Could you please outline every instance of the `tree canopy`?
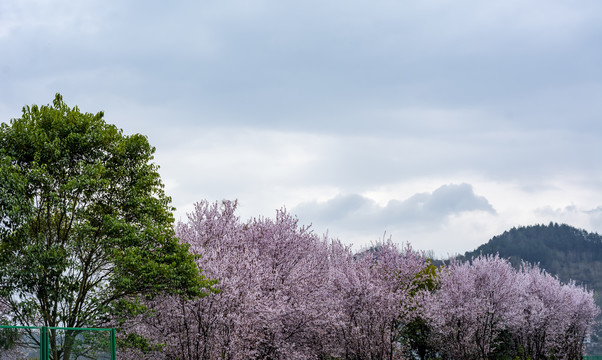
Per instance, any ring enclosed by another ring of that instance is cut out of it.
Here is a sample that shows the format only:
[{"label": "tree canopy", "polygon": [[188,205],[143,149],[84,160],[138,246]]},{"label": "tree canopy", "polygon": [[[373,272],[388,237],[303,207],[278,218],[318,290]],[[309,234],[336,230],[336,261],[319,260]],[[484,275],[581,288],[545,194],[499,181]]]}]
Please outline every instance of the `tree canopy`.
[{"label": "tree canopy", "polygon": [[593,293],[574,283],[564,283],[537,266],[524,263],[517,271],[509,261],[498,256],[477,257],[465,262],[454,261],[441,268],[434,267],[421,252],[414,251],[409,245],[401,248],[390,239],[384,239],[365,251],[354,253],[337,240],[317,235],[284,210],[277,211],[274,219],[260,217],[243,222],[236,216],[237,202],[210,203],[202,200],[188,216],[188,222],[177,224],[176,231],[182,241],[190,244],[190,250],[199,256],[196,263],[211,277],[218,279],[221,292],[190,301],[174,296],[159,296],[148,302],[153,315],[143,314],[124,325],[124,329],[132,329],[149,339],[147,351],[120,352],[122,359],[176,359],[189,360],[212,359],[454,359],[471,360],[522,359],[582,359],[585,341],[599,311],[593,300]]},{"label": "tree canopy", "polygon": [[236,215],[237,203],[229,201],[214,204],[201,200],[189,216],[188,223],[179,223],[175,230],[181,240],[190,244],[192,252],[200,255],[196,262],[209,276],[218,279],[220,292],[188,302],[174,296],[156,297],[149,305],[154,311],[152,316],[143,315],[131,322],[131,326],[152,341],[163,345],[159,351],[151,353],[120,353],[123,359],[180,359],[185,360],[222,359],[397,359],[407,347],[399,342],[402,326],[419,312],[418,294],[428,281],[426,258],[408,246],[400,249],[389,240],[385,240],[364,256],[354,256],[350,249],[338,241],[319,236],[308,227],[300,225],[295,217],[283,210],[277,211],[274,219],[259,217],[243,223]]},{"label": "tree canopy", "polygon": [[99,325],[125,301],[162,293],[177,293],[192,297],[202,295],[210,285],[203,277],[186,245],[180,244],[174,234],[172,208],[159,175],[157,165],[152,162],[155,149],[142,134],[124,135],[122,131],[104,121],[102,113],[83,113],[77,107],[71,108],[66,105],[61,95],[57,94],[52,105],[23,107],[22,117],[0,125],[0,269],[0,300],[10,311],[11,321],[22,325],[79,327]]}]

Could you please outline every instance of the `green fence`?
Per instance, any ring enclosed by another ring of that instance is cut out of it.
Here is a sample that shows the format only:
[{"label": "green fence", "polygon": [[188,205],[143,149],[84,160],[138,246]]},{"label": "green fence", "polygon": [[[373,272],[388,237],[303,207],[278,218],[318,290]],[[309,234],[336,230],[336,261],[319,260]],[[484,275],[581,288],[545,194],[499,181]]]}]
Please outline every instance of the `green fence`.
[{"label": "green fence", "polygon": [[0,360],[7,359],[19,359],[30,360],[34,359],[47,360],[116,360],[115,328],[82,328],[18,326],[0,325]]},{"label": "green fence", "polygon": [[583,360],[602,360],[602,355],[594,355],[590,356],[585,356],[584,355]]}]

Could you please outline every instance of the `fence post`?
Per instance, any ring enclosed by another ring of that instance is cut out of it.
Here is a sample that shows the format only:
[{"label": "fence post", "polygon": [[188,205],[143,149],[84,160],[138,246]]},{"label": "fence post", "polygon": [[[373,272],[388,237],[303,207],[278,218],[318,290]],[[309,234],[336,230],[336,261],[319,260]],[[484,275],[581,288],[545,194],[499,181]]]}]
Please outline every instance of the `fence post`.
[{"label": "fence post", "polygon": [[117,359],[116,354],[116,343],[115,328],[111,328],[110,331],[110,344],[111,350],[110,348],[111,354],[111,360],[115,360]]},{"label": "fence post", "polygon": [[48,327],[44,326],[42,326],[40,330],[40,360],[47,360],[49,359],[48,338]]}]

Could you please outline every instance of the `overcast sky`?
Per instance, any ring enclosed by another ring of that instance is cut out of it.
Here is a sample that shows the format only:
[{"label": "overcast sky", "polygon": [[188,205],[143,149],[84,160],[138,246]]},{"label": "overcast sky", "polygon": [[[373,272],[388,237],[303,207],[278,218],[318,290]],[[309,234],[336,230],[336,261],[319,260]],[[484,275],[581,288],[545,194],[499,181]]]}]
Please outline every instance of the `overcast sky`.
[{"label": "overcast sky", "polygon": [[409,242],[415,249],[432,250],[441,257],[471,250],[511,227],[553,222],[565,223],[594,232],[602,232],[602,2],[598,0],[420,0],[336,0],[84,1],[1,0],[0,5],[0,121],[18,117],[24,104],[48,104],[59,91],[69,105],[87,112],[105,111],[105,119],[130,133],[143,133],[157,149],[155,159],[181,221],[199,200],[239,199],[241,218],[275,215],[275,210],[284,207],[319,233],[327,232],[358,250],[386,235],[398,243]]}]

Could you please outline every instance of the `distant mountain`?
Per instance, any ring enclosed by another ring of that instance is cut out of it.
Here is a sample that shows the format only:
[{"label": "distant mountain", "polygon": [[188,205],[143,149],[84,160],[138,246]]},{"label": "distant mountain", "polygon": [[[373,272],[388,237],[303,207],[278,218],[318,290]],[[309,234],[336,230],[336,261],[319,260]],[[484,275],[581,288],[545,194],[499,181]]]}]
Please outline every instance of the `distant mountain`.
[{"label": "distant mountain", "polygon": [[[564,283],[574,281],[580,285],[584,285],[590,290],[594,290],[594,297],[598,306],[602,308],[602,236],[563,224],[551,223],[547,225],[539,225],[515,228],[493,238],[473,251],[457,257],[461,260],[468,260],[481,254],[486,255],[499,254],[500,257],[509,259],[514,266],[518,268],[522,260],[537,264],[549,273],[557,276]],[[587,352],[591,354],[602,354],[602,327],[599,323],[592,337]]]},{"label": "distant mountain", "polygon": [[518,267],[522,260],[532,263],[539,263],[540,267],[553,275],[557,275],[562,282],[573,280],[579,284],[585,285],[588,289],[592,289],[597,293],[602,292],[602,236],[563,224],[551,223],[547,225],[539,225],[515,228],[494,237],[485,244],[470,252],[466,252],[460,259],[466,260],[481,254],[497,254],[501,257],[509,259],[514,266]]}]

